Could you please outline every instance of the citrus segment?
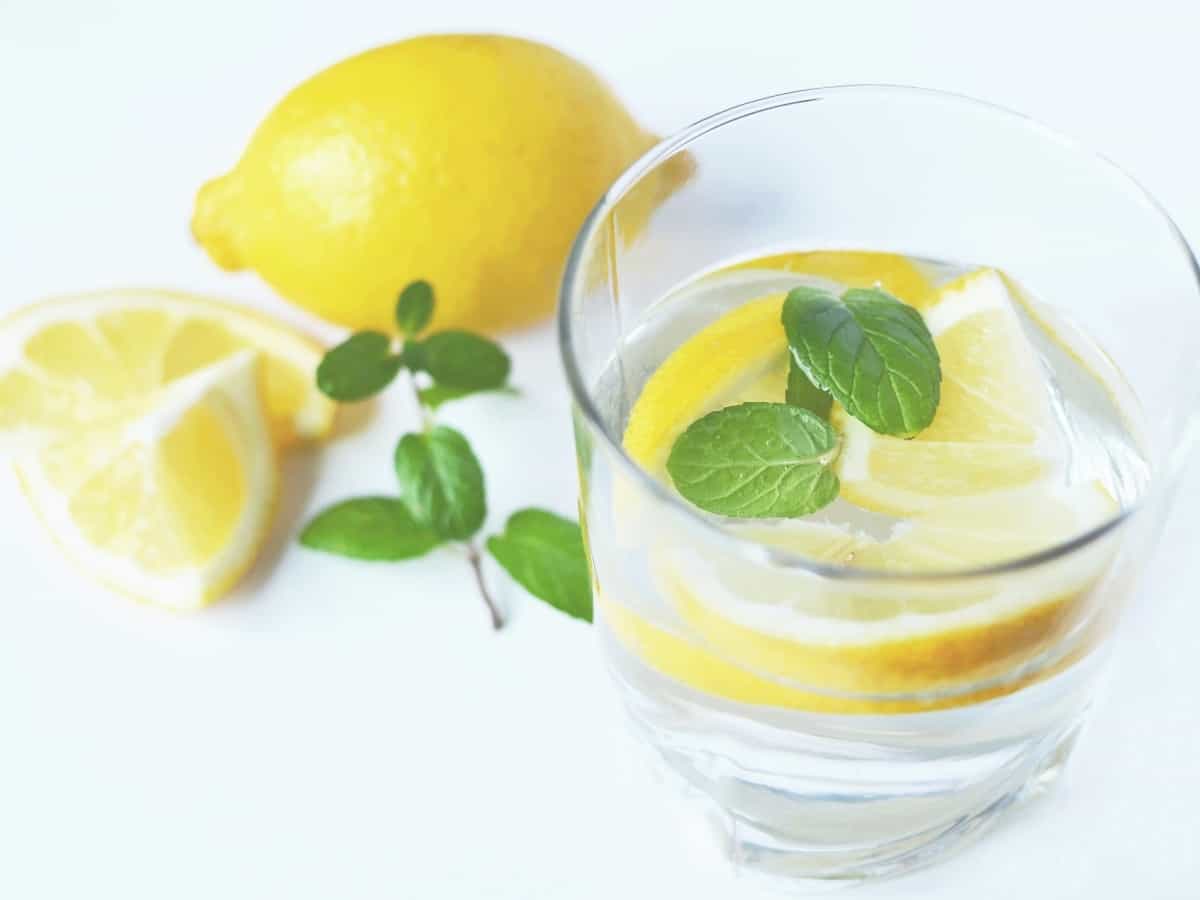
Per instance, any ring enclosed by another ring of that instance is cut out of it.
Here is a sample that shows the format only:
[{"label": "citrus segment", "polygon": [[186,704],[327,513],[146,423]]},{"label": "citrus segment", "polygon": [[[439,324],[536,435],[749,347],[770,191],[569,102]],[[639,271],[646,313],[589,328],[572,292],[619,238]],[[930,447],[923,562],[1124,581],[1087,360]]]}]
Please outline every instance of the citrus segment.
[{"label": "citrus segment", "polygon": [[157,395],[140,415],[53,438],[46,447],[19,460],[16,469],[32,505],[66,553],[96,579],[135,597],[179,609],[201,606],[225,590],[253,560],[268,525],[277,487],[277,466],[257,391],[257,363],[253,354],[245,351],[177,382]]},{"label": "citrus segment", "polygon": [[51,300],[20,310],[0,322],[0,442],[18,449],[17,472],[33,506],[63,549],[96,579],[136,597],[175,608],[201,606],[228,588],[256,555],[269,521],[278,479],[275,445],[329,433],[335,405],[316,390],[312,377],[321,356],[321,347],[271,320],[248,311],[184,294],[156,291],[116,291]]}]

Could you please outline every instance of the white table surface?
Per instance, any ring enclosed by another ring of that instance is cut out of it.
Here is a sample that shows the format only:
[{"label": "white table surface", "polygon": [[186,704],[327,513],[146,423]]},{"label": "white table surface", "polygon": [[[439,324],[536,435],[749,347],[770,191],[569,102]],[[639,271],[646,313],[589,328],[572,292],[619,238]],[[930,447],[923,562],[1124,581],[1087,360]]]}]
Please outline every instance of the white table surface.
[{"label": "white table surface", "polygon": [[[287,462],[289,488],[265,556],[229,601],[196,616],[167,615],[94,589],[64,566],[5,474],[0,486],[0,898],[464,898],[761,897],[695,848],[630,749],[589,628],[525,602],[507,632],[491,634],[462,562],[446,553],[398,567],[352,564],[297,548],[292,537],[306,514],[339,497],[390,487],[388,455],[411,412],[395,396],[362,430]],[[196,187],[233,162],[259,117],[292,85],[340,56],[425,30],[506,30],[549,40],[601,69],[645,123],[663,132],[743,99],[797,87],[865,81],[912,83],[967,92],[1024,110],[1101,149],[1143,180],[1193,238],[1200,238],[1200,71],[1195,4],[1180,2],[1081,3],[639,2],[552,2],[208,0],[204,3],[0,0],[0,313],[51,293],[134,283],[201,290],[292,314],[256,277],[221,274],[191,242],[186,228]],[[1113,673],[1063,791],[940,868],[858,892],[865,898],[1200,898],[1200,560],[1196,540],[1200,477],[1193,473],[1120,637]],[[493,527],[519,504],[573,510],[575,484],[565,392],[548,328],[511,339],[520,399],[485,398],[450,407],[446,416],[472,436],[488,471]]]}]

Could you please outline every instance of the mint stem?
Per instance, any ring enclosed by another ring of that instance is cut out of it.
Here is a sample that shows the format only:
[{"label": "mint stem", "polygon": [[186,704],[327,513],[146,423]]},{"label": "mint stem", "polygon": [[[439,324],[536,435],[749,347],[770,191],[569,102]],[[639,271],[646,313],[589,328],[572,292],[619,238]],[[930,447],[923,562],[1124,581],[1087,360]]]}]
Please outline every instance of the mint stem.
[{"label": "mint stem", "polygon": [[406,371],[405,375],[417,413],[420,419],[422,431],[427,434],[433,426],[433,416],[431,412],[421,401],[420,390],[416,381],[416,374],[411,371]]},{"label": "mint stem", "polygon": [[[474,575],[480,594],[488,611],[493,629],[499,631],[505,623],[499,609],[487,587],[483,574],[481,554],[473,543],[468,542],[463,544],[468,562]],[[422,424],[422,429],[427,435],[433,426],[434,421],[433,414],[422,402],[415,372],[407,370],[405,375]]]},{"label": "mint stem", "polygon": [[486,585],[483,573],[481,556],[476,546],[472,542],[465,545],[468,562],[474,574],[477,585],[482,598],[488,610],[494,630],[501,630],[505,624],[499,609],[489,591]]}]

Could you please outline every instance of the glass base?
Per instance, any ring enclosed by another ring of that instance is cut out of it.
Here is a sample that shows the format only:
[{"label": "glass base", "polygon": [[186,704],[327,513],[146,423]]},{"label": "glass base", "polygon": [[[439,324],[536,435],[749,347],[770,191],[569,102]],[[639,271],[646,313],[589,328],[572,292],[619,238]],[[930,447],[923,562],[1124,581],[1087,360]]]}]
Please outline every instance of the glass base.
[{"label": "glass base", "polygon": [[926,866],[969,844],[1016,805],[1046,792],[1058,779],[1082,725],[1095,673],[1093,660],[1011,696],[960,709],[891,716],[845,716],[750,708],[708,697],[662,677],[620,649],[609,650],[632,723],[653,750],[655,764],[693,814],[698,809],[710,835],[740,875],[801,893],[822,893],[841,885],[898,875]]},{"label": "glass base", "polygon": [[[1059,778],[1078,731],[1076,727],[1040,759],[1032,759],[1004,788],[1004,792],[981,808],[963,812],[948,823],[903,834],[887,842],[874,844],[850,843],[834,846],[798,841],[768,825],[743,818],[685,781],[674,778],[690,805],[699,811],[723,854],[743,878],[767,882],[774,888],[798,894],[819,894],[865,881],[894,877],[928,866],[967,846],[999,821],[1008,810],[1048,791]],[[827,799],[801,794],[779,794],[776,804],[792,804],[797,817],[806,815],[808,808],[829,803]],[[677,774],[669,766],[668,778]]]}]

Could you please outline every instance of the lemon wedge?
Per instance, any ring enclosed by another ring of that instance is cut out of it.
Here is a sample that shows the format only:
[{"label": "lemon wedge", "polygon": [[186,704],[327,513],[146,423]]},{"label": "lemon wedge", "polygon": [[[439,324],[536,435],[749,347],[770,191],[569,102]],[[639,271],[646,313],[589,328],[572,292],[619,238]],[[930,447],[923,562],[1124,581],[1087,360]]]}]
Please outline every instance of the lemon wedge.
[{"label": "lemon wedge", "polygon": [[57,435],[36,452],[17,461],[18,476],[33,507],[66,554],[96,580],[133,597],[182,610],[204,605],[227,589],[251,563],[267,529],[277,490],[278,474],[273,446],[258,396],[258,361],[252,351],[243,351],[179,380],[149,400],[134,415],[121,415],[75,432]]},{"label": "lemon wedge", "polygon": [[48,300],[19,311],[0,321],[0,445],[13,450],[18,476],[34,509],[64,551],[95,579],[135,598],[182,610],[204,605],[228,589],[253,560],[266,533],[278,486],[276,446],[327,435],[332,426],[335,405],[316,390],[313,375],[322,353],[318,345],[267,318],[242,309],[183,294],[154,291],[119,291]]},{"label": "lemon wedge", "polygon": [[1044,372],[1024,331],[1001,274],[985,268],[950,282],[939,291],[936,301],[923,312],[941,359],[942,380],[941,397],[933,423],[911,440],[877,434],[836,405],[830,417],[843,436],[843,451],[836,465],[844,499],[867,509],[898,516],[919,512],[948,499],[1019,487],[1044,478],[1060,455]]}]

